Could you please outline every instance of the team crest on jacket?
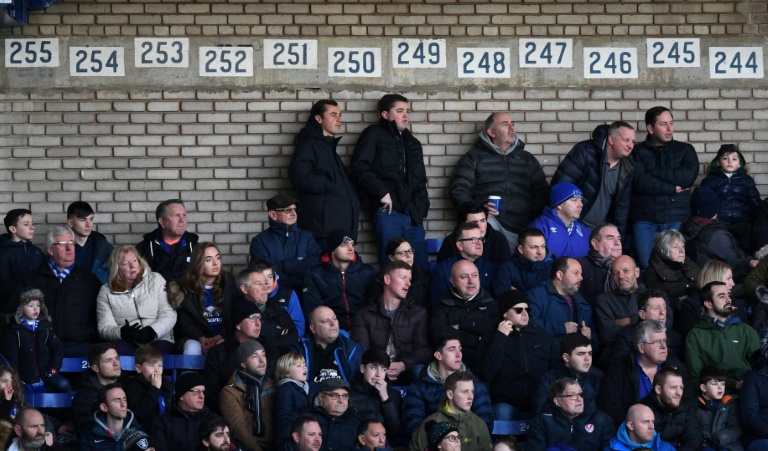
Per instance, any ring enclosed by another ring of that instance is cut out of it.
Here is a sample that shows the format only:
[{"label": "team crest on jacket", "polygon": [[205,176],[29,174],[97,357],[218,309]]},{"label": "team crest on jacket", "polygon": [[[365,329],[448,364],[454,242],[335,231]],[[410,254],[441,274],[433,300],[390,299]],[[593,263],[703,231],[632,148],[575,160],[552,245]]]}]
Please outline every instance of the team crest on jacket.
[{"label": "team crest on jacket", "polygon": [[550,227],[550,232],[553,233],[557,233],[557,228],[553,226],[554,227]]},{"label": "team crest on jacket", "polygon": [[586,426],[585,424],[585,429],[588,433],[592,433],[594,430],[594,425],[592,424],[587,424]]}]

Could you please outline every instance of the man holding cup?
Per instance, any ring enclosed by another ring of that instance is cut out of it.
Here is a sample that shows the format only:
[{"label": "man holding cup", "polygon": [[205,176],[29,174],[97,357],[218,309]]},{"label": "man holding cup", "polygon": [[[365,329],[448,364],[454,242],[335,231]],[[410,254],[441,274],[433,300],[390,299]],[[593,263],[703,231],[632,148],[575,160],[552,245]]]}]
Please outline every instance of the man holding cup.
[{"label": "man holding cup", "polygon": [[456,207],[464,202],[487,200],[485,207],[489,214],[488,222],[497,230],[504,233],[512,253],[517,245],[517,234],[541,213],[549,198],[549,186],[544,173],[537,159],[524,149],[525,145],[516,134],[514,123],[509,113],[495,112],[488,117],[474,147],[460,159],[454,171],[449,189],[451,199]]}]

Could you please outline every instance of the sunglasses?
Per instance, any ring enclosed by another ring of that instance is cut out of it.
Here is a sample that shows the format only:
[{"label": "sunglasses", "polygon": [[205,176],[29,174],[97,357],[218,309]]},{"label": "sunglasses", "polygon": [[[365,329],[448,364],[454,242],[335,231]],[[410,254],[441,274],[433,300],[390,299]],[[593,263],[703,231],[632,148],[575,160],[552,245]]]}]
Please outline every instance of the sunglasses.
[{"label": "sunglasses", "polygon": [[517,314],[522,314],[523,312],[524,311],[529,314],[531,313],[531,308],[529,307],[524,308],[520,307],[513,307],[512,310]]}]

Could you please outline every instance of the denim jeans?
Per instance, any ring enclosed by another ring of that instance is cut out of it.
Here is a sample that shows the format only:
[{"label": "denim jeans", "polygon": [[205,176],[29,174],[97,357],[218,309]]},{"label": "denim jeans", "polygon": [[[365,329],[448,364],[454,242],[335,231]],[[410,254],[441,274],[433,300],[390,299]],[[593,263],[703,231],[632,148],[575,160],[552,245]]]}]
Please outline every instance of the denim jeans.
[{"label": "denim jeans", "polygon": [[645,221],[636,221],[633,226],[633,236],[636,254],[638,263],[644,272],[647,268],[650,257],[653,247],[654,237],[658,232],[672,229],[679,230],[682,222],[677,222],[658,224]]},{"label": "denim jeans", "polygon": [[386,253],[386,246],[390,239],[397,237],[402,237],[406,239],[411,246],[414,252],[414,264],[426,271],[430,271],[426,247],[425,230],[423,225],[415,225],[412,221],[410,215],[404,214],[393,210],[390,215],[387,210],[378,209],[376,213],[375,228],[376,240],[378,244],[380,252],[380,264],[382,270],[388,264],[389,259]]}]

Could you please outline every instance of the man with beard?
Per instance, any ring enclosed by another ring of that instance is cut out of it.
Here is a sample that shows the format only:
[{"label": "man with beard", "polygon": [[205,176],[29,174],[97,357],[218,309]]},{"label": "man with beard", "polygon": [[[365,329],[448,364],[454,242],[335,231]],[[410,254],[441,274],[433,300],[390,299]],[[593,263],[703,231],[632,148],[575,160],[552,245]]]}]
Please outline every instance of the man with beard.
[{"label": "man with beard", "polygon": [[211,414],[201,422],[199,429],[199,435],[201,439],[202,446],[205,451],[230,451],[231,437],[229,428],[225,420],[221,417],[215,414]]},{"label": "man with beard", "polygon": [[88,353],[88,359],[91,372],[78,389],[72,400],[72,412],[74,425],[78,434],[84,434],[92,422],[94,412],[99,409],[98,393],[102,387],[118,381],[121,375],[121,369],[119,357],[114,344],[110,343],[100,343],[91,347]]},{"label": "man with beard", "polygon": [[592,340],[594,353],[597,347],[597,332],[594,326],[594,320],[592,307],[578,291],[582,280],[581,266],[576,259],[565,257],[556,259],[550,272],[549,282],[546,286],[534,288],[528,292],[531,310],[531,317],[535,325],[543,328],[559,341],[566,333],[579,332]]},{"label": "man with beard", "polygon": [[135,420],[134,414],[127,408],[127,398],[125,392],[119,383],[111,383],[102,387],[98,392],[99,410],[93,414],[91,426],[79,439],[81,448],[92,450],[110,450],[120,447],[127,448],[126,438],[131,431],[143,429]]},{"label": "man with beard", "polygon": [[698,380],[699,374],[704,367],[713,366],[725,370],[727,374],[726,383],[728,389],[740,388],[746,372],[752,370],[751,364],[756,352],[760,351],[760,339],[756,331],[737,317],[732,315],[734,310],[726,284],[717,280],[707,284],[701,289],[700,294],[706,313],[686,337],[686,352],[688,368],[692,380]]},{"label": "man with beard", "polygon": [[586,256],[577,258],[581,265],[584,279],[579,290],[589,302],[594,304],[598,296],[603,293],[612,291],[616,287],[612,272],[611,265],[622,253],[621,235],[615,225],[608,223],[599,225],[592,230],[589,241],[590,247]]},{"label": "man with beard", "polygon": [[56,449],[45,444],[45,420],[40,411],[27,407],[20,410],[14,419],[14,423],[13,430],[17,436],[12,442],[8,450],[11,451],[39,451]]},{"label": "man with beard", "polygon": [[660,371],[654,376],[653,391],[639,402],[646,405],[653,411],[655,418],[655,428],[662,440],[671,444],[679,451],[690,451],[701,450],[704,439],[701,426],[695,411],[689,407],[689,403],[682,402],[684,386],[682,373],[673,369],[665,369]]}]

